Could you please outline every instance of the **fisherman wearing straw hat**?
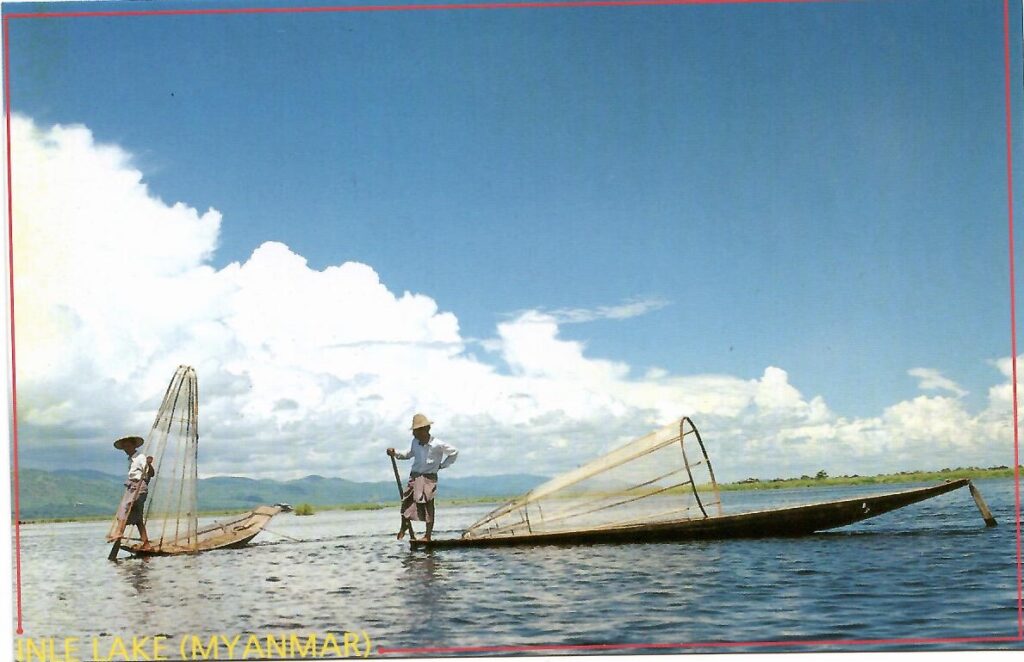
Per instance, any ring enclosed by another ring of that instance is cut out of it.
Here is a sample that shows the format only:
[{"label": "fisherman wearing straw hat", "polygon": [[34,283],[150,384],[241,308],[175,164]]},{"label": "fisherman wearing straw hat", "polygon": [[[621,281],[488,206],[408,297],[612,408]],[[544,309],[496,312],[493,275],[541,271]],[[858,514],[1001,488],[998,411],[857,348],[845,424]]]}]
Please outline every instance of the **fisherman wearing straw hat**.
[{"label": "fisherman wearing straw hat", "polygon": [[116,440],[113,445],[116,449],[123,450],[129,458],[129,472],[125,483],[126,491],[117,515],[118,520],[124,520],[126,526],[136,526],[139,531],[143,549],[149,546],[149,541],[143,518],[144,506],[146,500],[148,483],[155,473],[152,456],[147,456],[138,449],[145,443],[141,437],[130,436]]},{"label": "fisherman wearing straw hat", "polygon": [[399,453],[393,448],[387,448],[387,454],[397,459],[413,459],[409,481],[403,493],[402,506],[402,527],[398,534],[399,539],[403,538],[407,528],[411,530],[411,520],[423,521],[427,524],[424,540],[430,540],[434,524],[434,498],[437,487],[437,472],[455,463],[459,450],[429,434],[432,423],[423,413],[416,413],[413,418],[411,427],[413,438],[409,452]]}]

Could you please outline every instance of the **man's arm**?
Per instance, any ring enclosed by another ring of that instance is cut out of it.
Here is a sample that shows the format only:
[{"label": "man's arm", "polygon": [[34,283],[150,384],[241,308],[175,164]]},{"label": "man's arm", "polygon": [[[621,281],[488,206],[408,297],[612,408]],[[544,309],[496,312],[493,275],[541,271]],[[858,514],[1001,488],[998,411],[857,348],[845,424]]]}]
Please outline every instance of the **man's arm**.
[{"label": "man's arm", "polygon": [[443,461],[439,464],[439,469],[443,469],[451,465],[456,461],[458,454],[458,450],[453,446],[446,444],[443,450],[445,457]]},{"label": "man's arm", "polygon": [[412,457],[413,451],[411,444],[409,451],[405,453],[398,452],[391,448],[388,449],[388,454],[392,456],[397,459],[404,460],[408,459]]}]

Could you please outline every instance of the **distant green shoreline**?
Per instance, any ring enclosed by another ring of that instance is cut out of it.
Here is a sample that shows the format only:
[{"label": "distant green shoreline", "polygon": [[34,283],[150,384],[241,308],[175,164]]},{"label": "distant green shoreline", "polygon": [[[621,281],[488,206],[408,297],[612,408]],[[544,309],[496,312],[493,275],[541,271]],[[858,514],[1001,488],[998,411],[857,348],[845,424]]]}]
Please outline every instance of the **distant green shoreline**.
[{"label": "distant green shoreline", "polygon": [[771,479],[751,478],[736,482],[719,484],[720,491],[731,491],[838,486],[846,486],[916,482],[926,482],[964,478],[979,479],[1013,478],[1014,471],[1013,467],[1000,466],[987,468],[973,467],[960,467],[935,471],[910,471],[888,474],[880,474],[871,476],[845,475],[832,477],[825,475],[820,477],[804,476],[797,478],[775,478]]},{"label": "distant green shoreline", "polygon": [[[983,479],[1014,478],[1013,467],[1000,466],[985,468],[974,467],[945,469],[937,471],[910,471],[869,476],[850,475],[826,476],[823,471],[812,477],[762,479],[754,477],[735,482],[718,484],[720,491],[769,490],[795,488],[811,488],[837,486],[878,485],[915,482],[926,482],[964,478]],[[377,510],[395,507],[395,503],[366,502],[315,506],[316,512],[339,510],[344,511]],[[504,502],[511,497],[506,495],[439,499],[439,505],[446,506],[470,505],[484,503]],[[102,521],[111,519],[112,515],[52,518],[38,518],[22,520],[20,524],[33,524]],[[246,512],[250,509],[240,508],[200,512],[200,518],[234,515]]]}]

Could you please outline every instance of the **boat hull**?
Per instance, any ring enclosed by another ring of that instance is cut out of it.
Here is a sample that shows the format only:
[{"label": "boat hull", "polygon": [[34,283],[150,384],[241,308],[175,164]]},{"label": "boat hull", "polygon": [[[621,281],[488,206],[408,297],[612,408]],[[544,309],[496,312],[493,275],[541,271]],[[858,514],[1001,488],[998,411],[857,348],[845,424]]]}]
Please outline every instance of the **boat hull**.
[{"label": "boat hull", "polygon": [[958,479],[932,486],[866,497],[860,497],[814,504],[698,519],[589,529],[565,532],[538,533],[512,536],[424,540],[410,541],[413,547],[435,548],[557,544],[593,544],[680,541],[688,540],[798,536],[848,525],[970,485],[969,479]]},{"label": "boat hull", "polygon": [[217,549],[231,549],[244,546],[263,530],[271,518],[282,511],[281,506],[262,506],[224,522],[220,522],[204,527],[198,531],[196,543],[192,545],[173,541],[163,543],[148,549],[141,549],[141,541],[133,540],[129,543],[122,544],[121,548],[136,555],[145,556],[159,556],[195,553]]}]

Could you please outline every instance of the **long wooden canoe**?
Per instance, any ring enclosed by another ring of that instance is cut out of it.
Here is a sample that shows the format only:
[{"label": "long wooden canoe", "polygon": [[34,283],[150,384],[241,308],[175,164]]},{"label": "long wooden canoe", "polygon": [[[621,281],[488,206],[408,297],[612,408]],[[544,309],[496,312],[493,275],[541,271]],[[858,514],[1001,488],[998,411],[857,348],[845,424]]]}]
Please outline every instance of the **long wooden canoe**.
[{"label": "long wooden canoe", "polygon": [[635,524],[570,531],[501,536],[409,541],[413,547],[441,548],[520,545],[626,543],[803,535],[848,525],[964,487],[969,487],[988,526],[994,526],[995,522],[976,489],[968,479],[958,479],[931,486],[872,496],[858,497],[814,504],[735,514],[648,524]]},{"label": "long wooden canoe", "polygon": [[158,542],[152,548],[141,549],[141,541],[133,539],[128,543],[122,544],[121,548],[137,555],[168,555],[203,552],[218,549],[241,547],[251,541],[267,524],[271,518],[282,511],[281,505],[262,506],[224,522],[216,522],[198,530],[196,544],[177,544],[173,541]]}]

